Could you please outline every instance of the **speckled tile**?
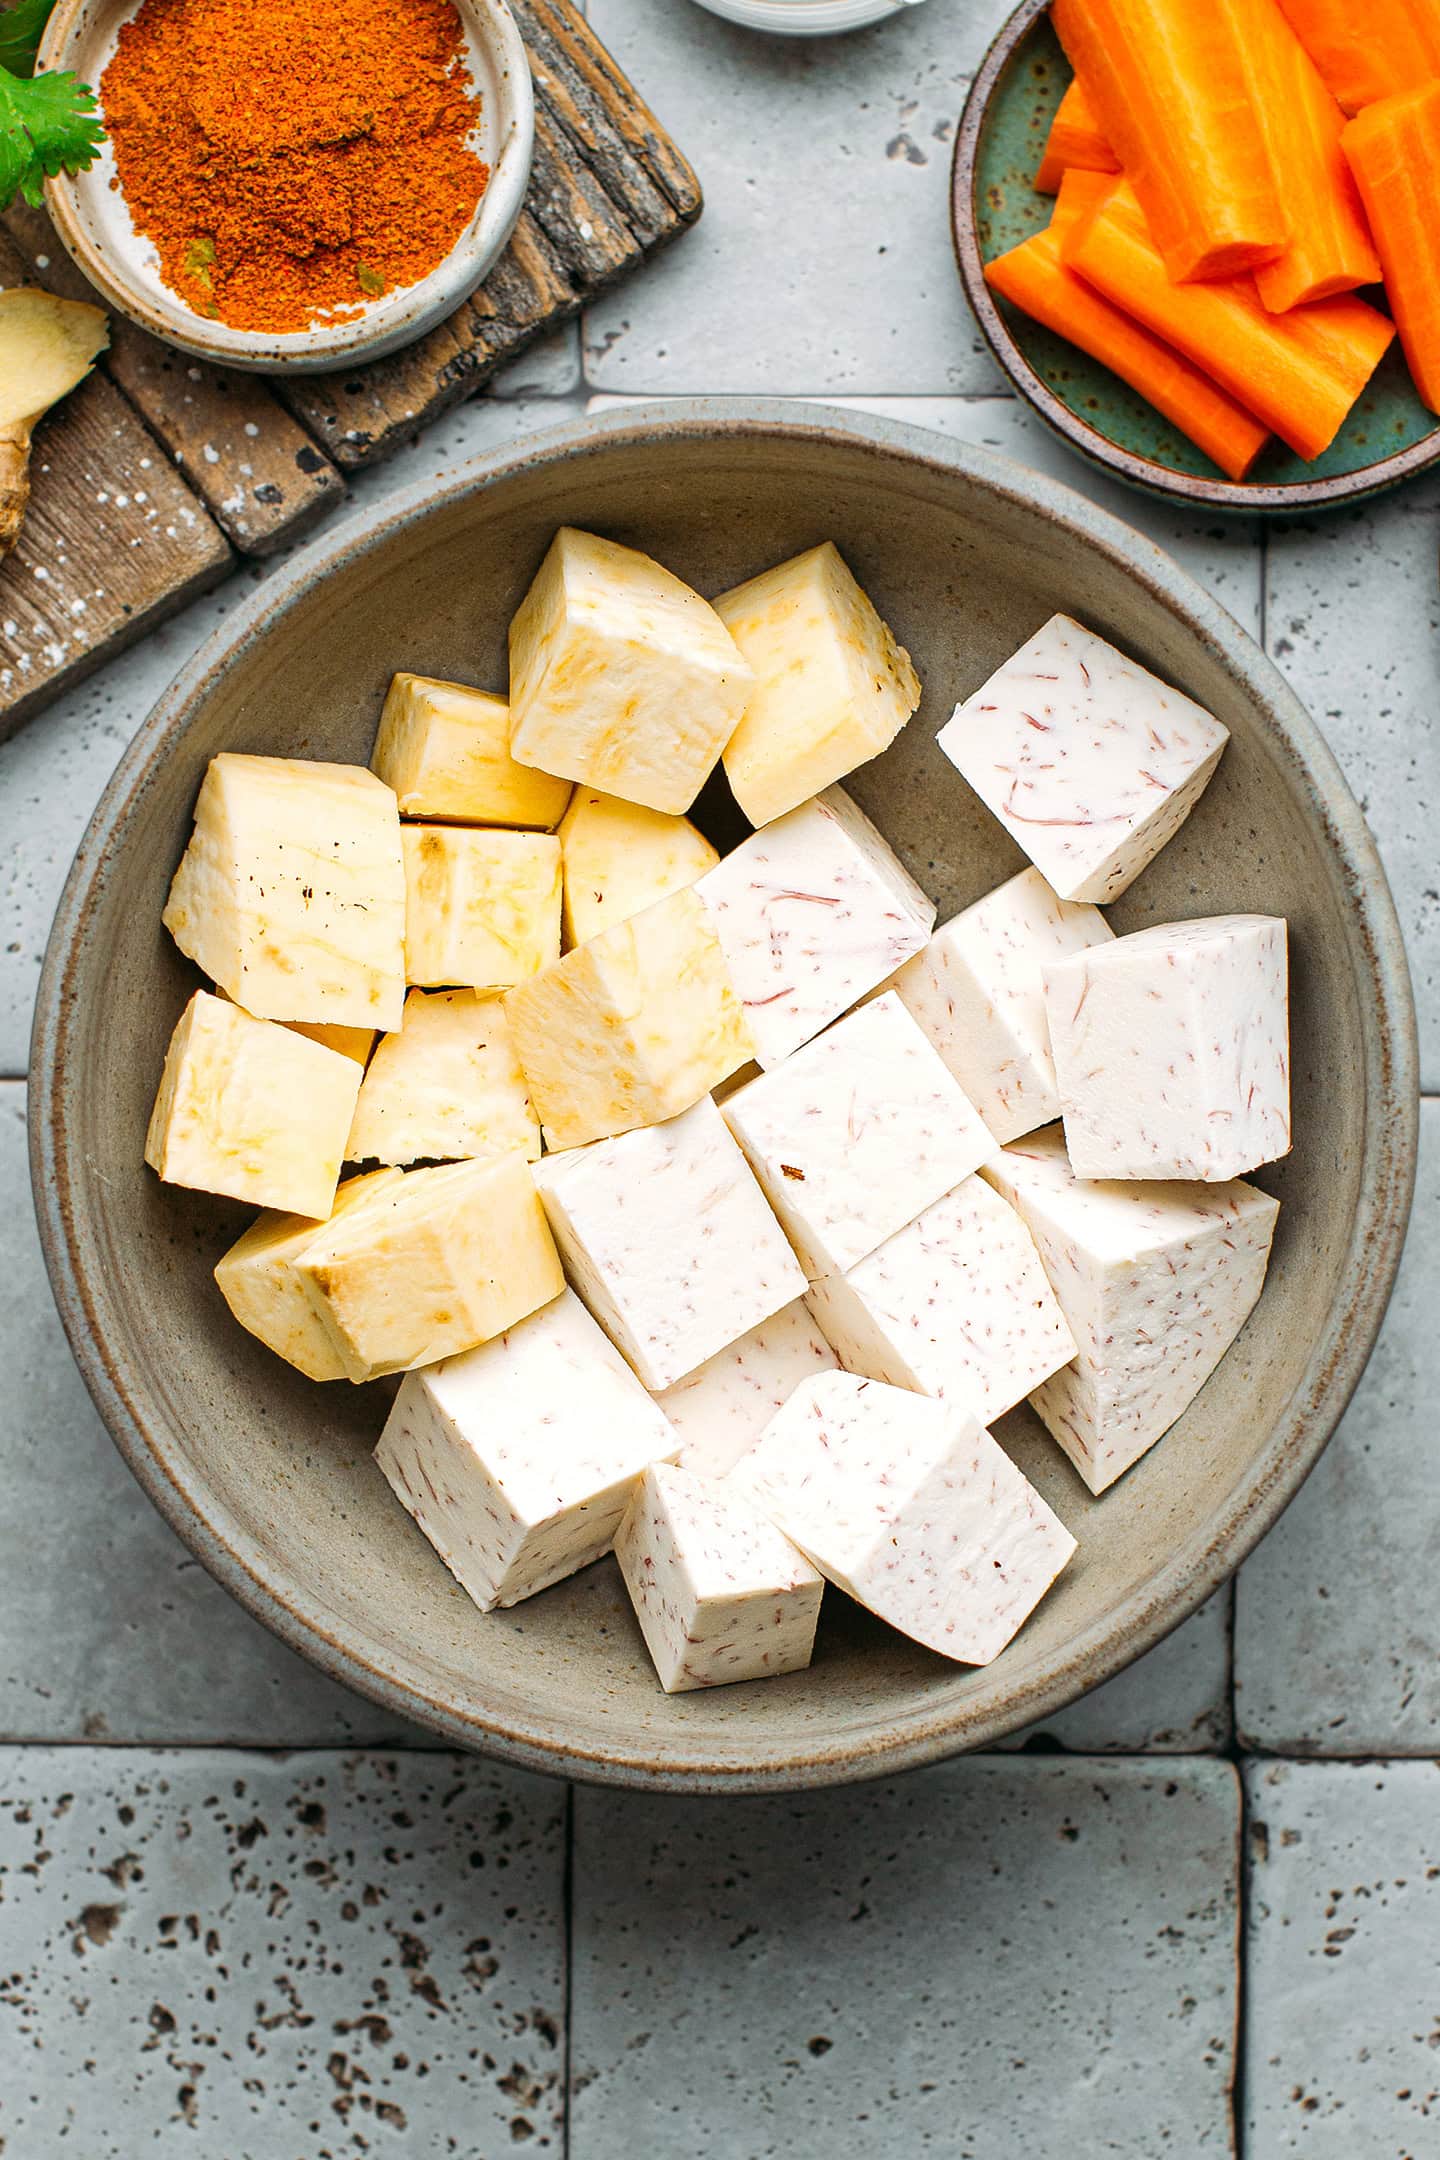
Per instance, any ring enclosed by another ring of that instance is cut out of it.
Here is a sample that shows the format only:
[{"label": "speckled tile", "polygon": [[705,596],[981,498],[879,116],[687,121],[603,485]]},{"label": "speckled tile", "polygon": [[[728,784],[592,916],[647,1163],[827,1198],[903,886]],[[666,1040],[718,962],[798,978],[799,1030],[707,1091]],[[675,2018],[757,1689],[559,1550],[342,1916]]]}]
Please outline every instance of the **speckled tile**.
[{"label": "speckled tile", "polygon": [[[31,1008],[49,927],[71,859],[111,771],[148,710],[195,648],[273,568],[254,564],[32,719],[0,749],[0,1075],[22,1075],[27,1066]],[[370,507],[409,483],[446,471],[473,454],[499,447],[581,411],[580,400],[481,397],[453,412],[425,437],[384,466],[356,477],[351,490],[354,508]]]},{"label": "speckled tile", "polygon": [[678,1802],[577,1790],[571,2011],[572,2149],[577,2159],[804,2160],[943,2153],[947,2160],[1024,2160],[1056,2150],[1123,2160],[1232,2152],[1229,2103],[1236,1997],[1238,1783],[1230,1765],[1197,1759],[1165,1764],[976,1757],[896,1783],[780,1800]]},{"label": "speckled tile", "polygon": [[1245,2155],[1258,2160],[1426,2160],[1440,2145],[1440,1763],[1251,1764],[1246,1769],[1249,1860]]},{"label": "speckled tile", "polygon": [[[1261,554],[1256,521],[1200,515],[1159,501],[1095,473],[1077,457],[1018,400],[1012,397],[870,397],[826,396],[819,400],[845,410],[873,413],[902,423],[931,429],[965,443],[999,453],[1064,483],[1168,550],[1257,639],[1261,624]],[[592,395],[588,408],[594,411],[629,402],[627,396],[611,392]]]},{"label": "speckled tile", "polygon": [[1065,1710],[1016,1736],[1008,1748],[1058,1747],[1081,1753],[1126,1752],[1164,1754],[1216,1752],[1228,1748],[1231,1738],[1230,1676],[1231,1592],[1228,1584],[1145,1656]]},{"label": "speckled tile", "polygon": [[281,1760],[237,1752],[0,1750],[0,1881],[5,1913],[0,1988],[0,2145],[17,2160],[42,2160],[73,2151],[91,2160],[203,2153],[231,2160],[330,2160],[366,2152],[465,2156],[562,2151],[564,1787],[464,1757],[300,1755]]},{"label": "speckled tile", "polygon": [[1336,1436],[1301,1492],[1239,1575],[1236,1614],[1236,1716],[1244,1743],[1267,1751],[1307,1755],[1440,1753],[1440,1492],[1436,1474],[1435,1417],[1436,1316],[1440,1309],[1440,1101],[1422,1103],[1420,1172],[1410,1232],[1395,1293],[1372,1360]]},{"label": "speckled tile", "polygon": [[1440,883],[1436,839],[1440,811],[1440,591],[1437,587],[1437,518],[1440,484],[1431,480],[1305,526],[1274,526],[1268,540],[1266,577],[1268,649],[1324,731],[1376,835],[1404,930],[1419,1009],[1423,1085],[1440,1092]]},{"label": "speckled tile", "polygon": [[999,379],[964,300],[951,250],[947,197],[953,137],[970,72],[1006,11],[998,0],[935,0],[844,39],[764,37],[675,0],[592,0],[589,18],[698,170],[707,203],[698,227],[586,312],[586,379],[597,389],[651,392],[787,391],[950,392],[994,388]]},{"label": "speckled tile", "polygon": [[528,400],[567,396],[578,391],[582,382],[580,325],[578,317],[547,337],[539,339],[492,379],[487,394],[495,400]]},{"label": "speckled tile", "polygon": [[0,1217],[7,1225],[5,1295],[0,1301],[0,1365],[8,1379],[0,1430],[0,1734],[6,1739],[297,1743],[409,1736],[399,1722],[329,1681],[246,1614],[182,1546],[127,1471],[90,1403],[55,1315],[31,1213],[25,1152],[22,1085],[0,1082]]}]

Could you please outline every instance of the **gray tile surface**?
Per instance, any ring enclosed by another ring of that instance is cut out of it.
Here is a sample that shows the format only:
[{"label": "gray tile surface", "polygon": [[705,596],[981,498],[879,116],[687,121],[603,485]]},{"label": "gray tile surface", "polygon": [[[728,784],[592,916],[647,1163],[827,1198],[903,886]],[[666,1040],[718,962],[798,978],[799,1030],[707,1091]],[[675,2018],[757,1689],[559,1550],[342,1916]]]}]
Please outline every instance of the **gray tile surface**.
[{"label": "gray tile surface", "polygon": [[0,1749],[0,1885],[5,1923],[0,1994],[0,2148],[15,2160],[133,2160],[138,2153],[210,2155],[217,2160],[317,2160],[368,2152],[474,2156],[560,2150],[564,2045],[564,1788],[464,1757],[300,1755],[281,1761],[234,1753]]},{"label": "gray tile surface", "polygon": [[1440,2148],[1440,1764],[1252,1764],[1247,1771],[1250,1871],[1244,2151],[1248,2160],[1424,2160]]},{"label": "gray tile surface", "polygon": [[1042,1724],[1028,1729],[1007,1745],[1014,1748],[1055,1745],[1078,1752],[1191,1753],[1217,1752],[1229,1747],[1232,1736],[1230,1689],[1231,1592],[1227,1585],[1161,1643],[1114,1678]]},{"label": "gray tile surface", "polygon": [[1440,1752],[1440,1481],[1437,1476],[1434,1382],[1436,1324],[1440,1311],[1440,1102],[1422,1104],[1422,1150],[1414,1216],[1395,1294],[1369,1367],[1340,1428],[1309,1481],[1237,1578],[1236,1714],[1244,1744],[1278,1753],[1351,1755]]},{"label": "gray tile surface", "polygon": [[581,387],[581,327],[578,318],[564,325],[559,331],[536,342],[493,379],[487,395],[498,400],[531,400],[572,395]]},{"label": "gray tile surface", "polygon": [[947,210],[949,164],[967,77],[1006,10],[990,0],[934,0],[863,34],[817,42],[761,37],[677,0],[592,0],[589,18],[700,172],[707,202],[700,225],[586,314],[585,371],[593,388],[651,393],[754,391],[946,392],[992,389],[999,380],[966,307],[953,266]]},{"label": "gray tile surface", "polygon": [[677,1803],[581,1791],[576,1794],[572,1995],[572,2151],[586,2160],[617,2160],[638,2150],[673,2160],[807,2160],[937,2153],[949,2160],[1015,2160],[1058,2151],[1154,2160],[1159,2153],[1228,2154],[1236,1992],[1238,1784],[1230,1765],[1200,1760],[1155,1765],[990,1758],[959,1763],[894,1784],[783,1800]]},{"label": "gray tile surface", "polygon": [[1440,1091],[1440,792],[1440,594],[1437,588],[1437,518],[1440,484],[1432,480],[1309,525],[1275,526],[1267,546],[1267,647],[1327,736],[1377,838],[1402,922],[1420,1007],[1422,1082],[1429,1093]]},{"label": "gray tile surface", "polygon": [[3,1739],[286,1743],[383,1738],[406,1731],[395,1720],[331,1683],[248,1616],[181,1545],[127,1471],[88,1399],[55,1314],[30,1210],[22,1084],[0,1082],[0,1219],[7,1228],[5,1294],[0,1300],[0,1366],[8,1380],[0,1431],[0,1730]]},{"label": "gray tile surface", "polygon": [[[129,1478],[91,1410],[54,1317],[26,1201],[21,1087],[0,1083],[0,1209],[9,1229],[0,1320],[0,1744],[0,1814],[0,2152],[5,2160],[206,2153],[222,2160],[551,2152],[579,2160],[910,2160],[1122,2160],[1241,2152],[1246,2160],[1425,2160],[1440,2148],[1437,1763],[1250,1760],[1249,1937],[1236,1973],[1238,1810],[1227,1591],[1128,1672],[1005,1751],[884,1785],[769,1802],[671,1802],[580,1790],[568,1839],[563,1788],[433,1752],[294,1658],[210,1582]],[[592,18],[701,171],[706,217],[668,255],[352,491],[357,506],[582,409],[585,392],[618,393],[794,392],[865,404],[1043,469],[1154,537],[1268,645],[1326,731],[1378,833],[1411,946],[1429,1085],[1440,1089],[1438,483],[1300,529],[1192,516],[1101,480],[999,388],[968,321],[950,261],[945,197],[954,118],[1004,0],[934,0],[869,34],[809,46],[756,37],[679,0],[593,0]],[[1440,1106],[1428,1104],[1417,1228],[1377,1356],[1326,1461],[1240,1579],[1236,1612],[1238,1746],[1294,1756],[1440,1753],[1440,1524],[1432,1438],[1440,1212]],[[242,576],[0,746],[0,1074],[23,1074],[38,961],[68,859],[122,747],[182,660],[248,589]],[[573,1994],[574,2110],[562,2123],[567,1991]],[[1233,2145],[1228,2083],[1239,2072],[1241,2122]]]}]

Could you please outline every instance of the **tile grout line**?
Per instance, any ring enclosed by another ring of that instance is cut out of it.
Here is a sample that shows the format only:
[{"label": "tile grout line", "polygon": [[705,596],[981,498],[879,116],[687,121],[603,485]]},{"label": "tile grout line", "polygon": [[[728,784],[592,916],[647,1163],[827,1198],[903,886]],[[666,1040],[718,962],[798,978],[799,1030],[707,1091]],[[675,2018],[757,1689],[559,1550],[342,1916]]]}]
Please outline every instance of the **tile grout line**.
[{"label": "tile grout line", "polygon": [[563,2160],[570,2160],[571,2148],[573,1971],[574,1955],[574,1887],[575,1787],[573,1781],[567,1781],[565,1805],[565,1846],[561,1888],[562,1923],[564,1940],[562,2007],[561,2116]]},{"label": "tile grout line", "polygon": [[581,379],[577,391],[557,394],[563,397],[578,395],[588,398],[601,396],[640,401],[671,401],[704,395],[709,400],[772,398],[782,401],[831,402],[838,399],[853,400],[883,399],[890,404],[953,402],[971,404],[993,403],[1020,404],[1018,392],[1004,387],[970,390],[943,387],[938,389],[897,391],[893,389],[846,386],[805,387],[787,390],[753,388],[701,393],[693,390],[651,389],[636,385],[623,389],[597,384],[588,372],[588,346],[581,341]]},{"label": "tile grout line", "polygon": [[[1289,1763],[1304,1767],[1387,1768],[1414,1763],[1440,1763],[1440,1748],[1370,1750],[1353,1754],[1305,1752],[1233,1743],[1217,1748],[1172,1751],[1135,1745],[1120,1748],[1012,1747],[960,1750],[933,1763],[882,1773],[872,1782],[891,1782],[964,1761],[1016,1763],[1044,1761],[1101,1767],[1112,1764],[1143,1763],[1153,1768],[1225,1761],[1237,1768],[1245,1764]],[[442,1742],[437,1735],[433,1744],[415,1745],[399,1739],[205,1740],[77,1736],[74,1740],[42,1735],[6,1735],[0,1731],[0,1751],[45,1750],[55,1753],[249,1755],[281,1762],[299,1755],[475,1758],[518,1773],[523,1768],[501,1756]],[[752,1797],[747,1793],[692,1793],[693,1799],[735,1799]],[[850,1780],[803,1789],[812,1793],[839,1792]],[[591,1789],[612,1794],[629,1788],[599,1780]],[[553,1773],[527,1770],[522,1773],[558,1783]]]},{"label": "tile grout line", "polygon": [[1250,1985],[1250,1812],[1244,1753],[1232,1745],[1231,1756],[1239,1789],[1235,1979],[1235,2012],[1232,2079],[1230,2090],[1232,2160],[1245,2160],[1247,2145],[1249,2060],[1247,2032]]},{"label": "tile grout line", "polygon": [[1269,657],[1268,630],[1269,528],[1263,520],[1258,530],[1259,576],[1257,641],[1262,651]]},{"label": "tile grout line", "polygon": [[[26,1085],[30,1076],[27,1070],[16,1072],[0,1072],[0,1086],[16,1085],[21,1086]],[[1429,1087],[1422,1085],[1419,1098],[1422,1102],[1440,1101],[1440,1084]]]}]

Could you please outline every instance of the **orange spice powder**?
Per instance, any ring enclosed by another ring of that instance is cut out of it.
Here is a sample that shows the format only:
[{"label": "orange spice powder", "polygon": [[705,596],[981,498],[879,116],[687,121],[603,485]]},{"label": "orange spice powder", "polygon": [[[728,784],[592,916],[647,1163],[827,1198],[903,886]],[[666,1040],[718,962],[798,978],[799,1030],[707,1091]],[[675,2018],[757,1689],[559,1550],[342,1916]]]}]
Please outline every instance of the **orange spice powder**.
[{"label": "orange spice powder", "polygon": [[451,0],[145,0],[101,78],[100,96],[121,187],[138,231],[156,245],[164,281],[193,307],[239,329],[273,332],[301,331],[320,316],[348,313],[385,291],[415,283],[442,261],[467,227],[488,181],[488,170],[469,143],[480,109],[464,60],[460,21]]}]

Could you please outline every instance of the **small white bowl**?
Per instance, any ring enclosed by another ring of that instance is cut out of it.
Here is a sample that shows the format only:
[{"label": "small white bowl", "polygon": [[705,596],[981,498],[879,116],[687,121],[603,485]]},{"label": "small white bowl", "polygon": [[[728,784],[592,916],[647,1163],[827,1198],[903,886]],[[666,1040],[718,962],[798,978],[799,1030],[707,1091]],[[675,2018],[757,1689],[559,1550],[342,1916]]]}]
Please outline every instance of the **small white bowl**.
[{"label": "small white bowl", "polygon": [[698,4],[712,13],[751,28],[786,36],[831,36],[868,26],[918,4],[922,0],[698,0]]},{"label": "small white bowl", "polygon": [[[240,330],[202,315],[161,281],[155,248],[137,232],[116,178],[113,153],[107,144],[89,172],[46,181],[46,200],[57,232],[74,261],[108,304],[166,342],[206,360],[237,368],[279,372],[331,370],[380,357],[419,338],[459,306],[491,269],[507,243],[524,202],[533,152],[533,97],[526,49],[505,0],[454,0],[462,26],[467,64],[482,102],[476,148],[491,170],[489,183],[466,230],[448,255],[424,279],[363,303],[355,313],[291,333]],[[140,0],[58,0],[40,47],[38,67],[46,73],[69,68],[97,89],[123,24],[138,12]]]}]

